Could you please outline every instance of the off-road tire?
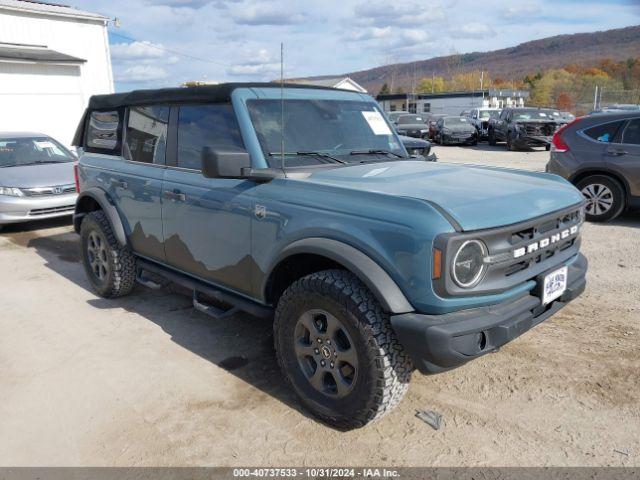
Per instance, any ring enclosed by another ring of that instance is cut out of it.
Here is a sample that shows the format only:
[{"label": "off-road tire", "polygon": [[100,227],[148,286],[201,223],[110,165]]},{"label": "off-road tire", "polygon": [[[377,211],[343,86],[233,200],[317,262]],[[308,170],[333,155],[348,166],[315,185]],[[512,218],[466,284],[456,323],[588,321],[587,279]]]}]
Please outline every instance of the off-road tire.
[{"label": "off-road tire", "polygon": [[497,142],[496,141],[495,133],[494,131],[490,131],[488,135],[488,144],[491,146],[496,146]]},{"label": "off-road tire", "polygon": [[[280,298],[275,312],[274,339],[277,360],[287,380],[306,408],[322,421],[336,428],[343,430],[358,428],[379,419],[399,403],[407,391],[413,368],[410,358],[401,346],[386,314],[374,296],[360,280],[349,272],[335,269],[318,272],[304,277],[290,285]],[[358,374],[348,395],[342,398],[331,398],[313,388],[300,367],[294,348],[295,328],[301,315],[311,309],[323,309],[338,319],[344,326],[353,340],[358,360]]]},{"label": "off-road tire", "polygon": [[[98,295],[105,298],[113,298],[128,295],[135,286],[136,274],[136,260],[128,246],[121,246],[117,240],[107,217],[103,211],[98,210],[88,213],[82,221],[80,234],[81,238],[81,257],[86,274]],[[104,279],[100,280],[90,266],[88,249],[89,235],[93,232],[105,242],[107,254],[108,270]]]},{"label": "off-road tire", "polygon": [[593,222],[605,222],[613,220],[621,214],[625,208],[625,191],[622,185],[615,179],[605,175],[592,175],[577,182],[576,186],[581,192],[590,185],[603,185],[609,189],[612,195],[613,203],[608,211],[599,215],[586,213],[586,220]]}]

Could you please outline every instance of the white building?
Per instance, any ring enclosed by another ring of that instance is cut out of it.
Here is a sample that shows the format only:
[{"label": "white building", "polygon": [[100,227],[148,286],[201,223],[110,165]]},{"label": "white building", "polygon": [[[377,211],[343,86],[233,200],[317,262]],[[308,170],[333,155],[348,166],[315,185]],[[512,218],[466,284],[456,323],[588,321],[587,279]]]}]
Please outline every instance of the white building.
[{"label": "white building", "polygon": [[481,107],[490,108],[523,107],[527,98],[529,97],[529,92],[525,90],[492,89],[476,92],[452,92],[428,94],[388,94],[378,95],[376,98],[384,110],[388,112],[397,111],[408,111],[412,113],[428,113],[452,115],[459,115],[462,111]]},{"label": "white building", "polygon": [[27,0],[0,0],[0,131],[35,131],[49,135],[70,146],[74,132],[91,95],[95,94],[112,93],[114,89],[107,33],[107,18],[97,14],[81,11],[70,7]]},{"label": "white building", "polygon": [[331,87],[329,88],[344,89],[362,93],[367,93],[367,90],[349,77],[326,77],[324,78],[296,79],[286,80],[289,83],[293,83],[306,84],[316,86]]}]

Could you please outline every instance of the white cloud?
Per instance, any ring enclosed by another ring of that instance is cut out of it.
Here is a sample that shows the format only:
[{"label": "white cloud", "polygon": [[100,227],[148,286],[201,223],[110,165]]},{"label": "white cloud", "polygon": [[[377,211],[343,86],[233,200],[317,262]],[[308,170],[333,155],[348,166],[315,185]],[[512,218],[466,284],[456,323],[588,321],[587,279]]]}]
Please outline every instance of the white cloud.
[{"label": "white cloud", "polygon": [[150,65],[132,65],[116,73],[115,80],[120,82],[135,83],[142,83],[167,79],[169,75],[167,71],[161,67]]},{"label": "white cloud", "polygon": [[248,53],[244,55],[247,60],[241,62],[231,66],[227,70],[227,74],[245,77],[259,77],[269,81],[275,75],[280,72],[280,64],[279,59],[270,54],[268,50],[261,49],[254,54]]},{"label": "white cloud", "polygon": [[235,22],[240,25],[249,25],[253,26],[264,25],[278,26],[287,25],[299,24],[305,21],[305,15],[296,11],[292,11],[291,6],[286,4],[280,5],[274,3],[266,4],[258,4],[249,5],[241,5],[233,12],[232,17]]},{"label": "white cloud", "polygon": [[162,45],[146,41],[135,41],[131,43],[120,43],[111,45],[111,55],[113,60],[137,60],[151,58],[161,58],[167,55]]},{"label": "white cloud", "polygon": [[464,24],[451,30],[454,36],[462,38],[483,39],[495,35],[494,30],[490,26],[485,23],[473,22]]}]

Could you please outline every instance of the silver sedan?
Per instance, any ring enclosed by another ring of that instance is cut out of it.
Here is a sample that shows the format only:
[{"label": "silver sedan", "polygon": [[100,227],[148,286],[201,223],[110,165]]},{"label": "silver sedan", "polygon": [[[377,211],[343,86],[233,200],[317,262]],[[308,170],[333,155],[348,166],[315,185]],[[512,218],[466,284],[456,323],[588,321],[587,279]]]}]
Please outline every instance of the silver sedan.
[{"label": "silver sedan", "polygon": [[0,227],[4,224],[71,215],[73,214],[77,195],[73,169],[76,159],[72,153],[57,141],[45,135],[36,133],[0,133]]}]

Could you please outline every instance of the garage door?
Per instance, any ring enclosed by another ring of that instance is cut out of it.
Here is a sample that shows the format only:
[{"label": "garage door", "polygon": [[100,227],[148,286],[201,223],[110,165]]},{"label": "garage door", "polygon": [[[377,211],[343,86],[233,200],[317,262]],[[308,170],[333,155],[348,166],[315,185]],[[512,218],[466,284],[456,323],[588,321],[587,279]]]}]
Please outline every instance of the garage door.
[{"label": "garage door", "polygon": [[81,86],[79,65],[66,65],[0,62],[0,131],[34,131],[50,135],[66,145],[70,145],[78,122],[82,115],[84,107],[84,101]]}]

